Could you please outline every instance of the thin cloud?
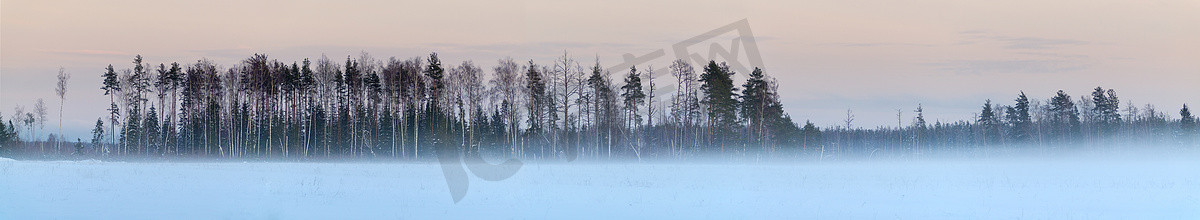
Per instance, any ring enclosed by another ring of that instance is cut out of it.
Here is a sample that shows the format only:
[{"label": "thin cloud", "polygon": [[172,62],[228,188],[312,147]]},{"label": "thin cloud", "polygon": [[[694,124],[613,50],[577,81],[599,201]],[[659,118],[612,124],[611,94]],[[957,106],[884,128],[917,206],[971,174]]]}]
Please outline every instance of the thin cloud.
[{"label": "thin cloud", "polygon": [[871,43],[825,43],[819,45],[829,46],[852,47],[932,47],[937,45],[931,44],[912,43],[892,42],[875,42]]},{"label": "thin cloud", "polygon": [[119,51],[99,50],[82,49],[76,50],[48,50],[42,49],[44,50],[38,50],[43,52],[60,54],[75,55],[100,56],[123,56],[132,55],[129,53]]},{"label": "thin cloud", "polygon": [[952,60],[928,64],[944,70],[951,71],[957,74],[989,74],[1022,73],[1028,74],[1053,73],[1060,73],[1087,69],[1092,64],[1078,60],[1070,60],[1048,59],[1043,60],[1033,59],[1025,59],[1021,60]]},{"label": "thin cloud", "polygon": [[983,31],[973,30],[971,31],[963,31],[959,33],[966,36],[967,40],[962,41],[958,44],[972,44],[987,40],[993,41],[997,41],[1004,44],[1003,48],[1012,49],[1037,50],[1055,49],[1067,46],[1077,46],[1091,44],[1087,41],[1071,39],[1044,38],[1038,37],[1015,37],[999,34]]},{"label": "thin cloud", "polygon": [[203,49],[189,50],[187,51],[200,56],[200,57],[221,58],[235,59],[248,57],[257,51],[246,48],[232,48],[230,49]]},{"label": "thin cloud", "polygon": [[1087,55],[1075,54],[1054,53],[1044,52],[1018,52],[1017,54],[1036,56],[1049,57],[1057,58],[1072,59],[1087,59],[1091,57]]},{"label": "thin cloud", "polygon": [[510,53],[516,51],[558,51],[555,53],[561,53],[562,50],[576,50],[590,48],[598,48],[611,49],[630,48],[637,47],[633,44],[611,43],[599,43],[577,42],[529,42],[527,43],[505,43],[483,44],[458,44],[442,43],[428,44],[431,46],[439,49],[459,51],[471,51],[501,53]]},{"label": "thin cloud", "polygon": [[1030,37],[1020,37],[1018,38],[998,38],[996,39],[1009,43],[1004,48],[1014,49],[1052,49],[1064,46],[1085,45],[1089,42],[1069,39],[1054,39]]}]

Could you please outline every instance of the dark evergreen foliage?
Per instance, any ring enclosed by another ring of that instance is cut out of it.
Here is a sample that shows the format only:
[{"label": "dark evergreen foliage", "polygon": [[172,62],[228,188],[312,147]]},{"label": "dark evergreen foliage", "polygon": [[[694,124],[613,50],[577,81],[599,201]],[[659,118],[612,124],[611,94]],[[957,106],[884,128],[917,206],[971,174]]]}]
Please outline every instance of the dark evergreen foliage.
[{"label": "dark evergreen foliage", "polygon": [[[1088,100],[1082,100],[1084,115],[1071,97],[1061,90],[1044,102],[1033,101],[1022,91],[1011,107],[985,102],[976,120],[926,123],[923,106],[917,105],[912,123],[904,127],[867,129],[836,127],[822,129],[809,121],[799,126],[783,109],[778,83],[761,69],[754,68],[740,88],[734,86],[734,72],[725,64],[710,60],[697,77],[687,62],[678,61],[670,67],[679,91],[661,105],[646,92],[650,73],[633,67],[616,82],[597,64],[588,70],[564,68],[572,63],[566,58],[553,69],[530,62],[522,67],[509,59],[502,60],[485,87],[478,68],[468,61],[459,66],[443,67],[439,54],[433,53],[426,58],[396,59],[378,62],[367,55],[337,63],[324,58],[287,64],[258,53],[224,69],[206,59],[187,64],[159,64],[152,78],[138,55],[131,70],[120,72],[110,65],[102,75],[104,94],[110,97],[109,117],[98,119],[92,132],[91,149],[98,156],[132,156],[287,159],[340,158],[391,158],[428,159],[432,156],[483,155],[546,159],[572,159],[575,154],[588,158],[683,158],[702,154],[787,156],[812,155],[819,159],[844,155],[922,155],[930,150],[1000,146],[1045,146],[1090,138],[1126,135],[1144,140],[1164,140],[1177,137],[1185,144],[1196,131],[1196,120],[1185,105],[1176,121],[1149,106],[1136,114],[1120,115],[1115,90],[1097,87]],[[0,126],[0,150],[10,150],[19,137],[11,121]],[[1083,126],[1102,128],[1102,133],[1081,133]],[[669,109],[653,111],[662,105]]]},{"label": "dark evergreen foliage", "polygon": [[719,65],[714,61],[710,61],[705,67],[699,79],[702,84],[700,88],[704,96],[701,102],[706,105],[708,114],[707,123],[709,125],[708,138],[713,147],[720,147],[720,151],[724,152],[729,145],[734,145],[735,130],[738,125],[737,116],[737,109],[738,101],[735,93],[737,90],[733,85],[732,77],[735,73],[730,70],[728,66],[723,63]]}]

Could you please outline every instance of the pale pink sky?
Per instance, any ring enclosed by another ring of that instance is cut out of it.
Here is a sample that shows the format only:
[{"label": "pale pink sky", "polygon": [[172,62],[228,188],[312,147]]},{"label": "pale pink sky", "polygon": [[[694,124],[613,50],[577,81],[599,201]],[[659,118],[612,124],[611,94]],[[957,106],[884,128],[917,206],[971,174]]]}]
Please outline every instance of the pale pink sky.
[{"label": "pale pink sky", "polygon": [[[129,69],[133,54],[142,54],[149,63],[190,62],[206,57],[227,66],[254,53],[266,53],[285,62],[318,57],[323,53],[336,60],[365,50],[378,58],[423,56],[438,51],[449,64],[469,59],[486,68],[504,56],[547,63],[566,49],[578,60],[589,62],[598,55],[604,65],[616,65],[625,52],[639,56],[744,18],[752,27],[767,73],[779,79],[787,110],[796,120],[810,120],[824,127],[841,123],[847,108],[855,109],[857,127],[894,126],[896,109],[904,109],[907,124],[917,103],[923,103],[930,122],[969,119],[986,98],[1007,105],[1021,89],[1034,98],[1044,99],[1061,88],[1076,97],[1099,85],[1116,90],[1122,99],[1140,105],[1151,103],[1175,116],[1181,104],[1200,105],[1200,1],[1097,1],[1093,0],[943,1],[630,1],[222,1],[2,1],[0,5],[0,113],[8,120],[17,104],[31,110],[35,99],[44,97],[53,110],[58,108],[53,86],[60,65],[74,75],[68,93],[64,130],[69,137],[86,137],[92,123],[104,114],[107,100],[102,97],[99,75],[107,64]],[[52,131],[58,115],[54,113],[45,129]],[[654,65],[665,68],[667,59]]]}]

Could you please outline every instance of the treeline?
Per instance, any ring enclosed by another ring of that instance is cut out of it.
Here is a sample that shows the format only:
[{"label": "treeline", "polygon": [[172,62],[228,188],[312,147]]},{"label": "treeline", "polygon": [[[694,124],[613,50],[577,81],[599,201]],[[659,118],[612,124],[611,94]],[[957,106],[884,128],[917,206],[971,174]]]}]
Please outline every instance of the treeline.
[{"label": "treeline", "polygon": [[[910,124],[870,129],[856,129],[849,126],[854,116],[848,112],[845,126],[834,127],[823,132],[826,139],[818,150],[822,155],[893,156],[917,155],[942,152],[971,153],[991,153],[1000,150],[1050,151],[1071,148],[1111,149],[1116,146],[1171,146],[1198,149],[1200,145],[1200,132],[1197,128],[1197,119],[1186,104],[1178,111],[1178,118],[1173,117],[1173,112],[1159,110],[1154,106],[1149,104],[1139,107],[1128,101],[1123,108],[1115,90],[1096,87],[1092,92],[1075,99],[1061,89],[1045,101],[1031,99],[1023,92],[1019,93],[1009,105],[995,104],[986,99],[973,120],[928,123],[924,118],[924,109],[918,105]],[[904,112],[897,111],[898,122]]]},{"label": "treeline", "polygon": [[[799,142],[799,129],[783,111],[775,81],[756,68],[739,88],[728,65],[711,61],[699,70],[681,59],[670,66],[673,82],[659,80],[650,68],[608,71],[597,62],[588,68],[565,54],[548,65],[502,59],[488,72],[469,60],[456,65],[443,63],[436,53],[420,58],[377,60],[365,53],[338,63],[327,58],[286,63],[257,54],[225,69],[206,59],[187,64],[178,63],[151,65],[136,56],[131,69],[118,70],[111,65],[102,72],[104,94],[110,98],[107,118],[97,119],[92,139],[98,155],[122,157],[129,156],[259,158],[425,158],[441,149],[539,159],[680,157],[704,152],[735,153],[773,151]],[[676,83],[676,92],[655,91],[663,83]]]},{"label": "treeline", "polygon": [[[854,113],[848,110],[844,125],[819,128],[811,123],[797,124],[783,111],[777,82],[756,67],[743,82],[734,82],[734,73],[727,64],[711,61],[700,67],[678,59],[667,68],[670,78],[650,67],[605,71],[598,61],[587,67],[565,54],[548,64],[501,59],[488,71],[468,60],[456,65],[443,63],[435,52],[427,57],[376,59],[366,53],[337,62],[325,57],[288,63],[257,54],[225,68],[208,60],[152,65],[135,56],[131,68],[119,70],[110,64],[102,73],[101,92],[110,99],[107,117],[97,119],[89,144],[75,143],[72,147],[55,137],[39,144],[32,130],[46,121],[43,103],[33,112],[18,111],[7,123],[0,123],[0,152],[20,152],[42,157],[70,154],[83,157],[126,158],[216,158],[325,159],[359,158],[422,159],[444,152],[538,159],[596,158],[600,159],[689,158],[701,155],[791,158],[919,155],[944,150],[1051,149],[1069,146],[1141,144],[1197,147],[1200,143],[1196,119],[1184,104],[1177,117],[1149,105],[1122,104],[1114,90],[1099,88],[1075,99],[1061,90],[1046,100],[1031,99],[1021,92],[1008,104],[997,104],[987,99],[974,119],[948,122],[926,122],[921,105],[912,112],[911,123],[901,124],[905,111],[897,110],[897,126],[868,129],[853,127]],[[31,140],[22,144],[19,126],[25,126]],[[65,88],[64,74],[60,72],[60,87]]]}]

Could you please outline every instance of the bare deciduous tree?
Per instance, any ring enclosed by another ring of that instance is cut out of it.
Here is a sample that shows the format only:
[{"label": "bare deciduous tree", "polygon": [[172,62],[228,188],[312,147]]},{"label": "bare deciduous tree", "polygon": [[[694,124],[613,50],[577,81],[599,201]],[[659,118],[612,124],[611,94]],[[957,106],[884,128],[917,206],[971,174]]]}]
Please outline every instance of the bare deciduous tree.
[{"label": "bare deciduous tree", "polygon": [[[57,81],[55,89],[56,94],[60,99],[60,108],[58,120],[59,120],[58,127],[58,135],[61,136],[62,134],[62,125],[63,111],[63,107],[65,103],[65,96],[67,92],[67,88],[68,82],[70,78],[70,74],[66,73],[65,68],[60,67],[57,77]],[[59,151],[60,146],[56,141],[55,146],[56,151]]]}]

